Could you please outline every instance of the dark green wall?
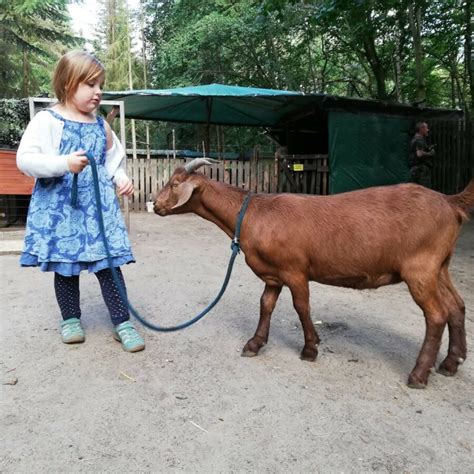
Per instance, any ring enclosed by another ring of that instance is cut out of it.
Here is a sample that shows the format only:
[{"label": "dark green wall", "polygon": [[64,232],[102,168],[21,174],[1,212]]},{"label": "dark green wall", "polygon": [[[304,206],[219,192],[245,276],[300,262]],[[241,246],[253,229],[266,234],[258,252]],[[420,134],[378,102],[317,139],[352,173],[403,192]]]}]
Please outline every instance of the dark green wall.
[{"label": "dark green wall", "polygon": [[409,144],[413,131],[414,119],[405,117],[393,117],[376,114],[333,111],[329,113],[329,158],[330,180],[329,189],[332,194],[373,186],[392,184],[409,181],[408,163]]}]

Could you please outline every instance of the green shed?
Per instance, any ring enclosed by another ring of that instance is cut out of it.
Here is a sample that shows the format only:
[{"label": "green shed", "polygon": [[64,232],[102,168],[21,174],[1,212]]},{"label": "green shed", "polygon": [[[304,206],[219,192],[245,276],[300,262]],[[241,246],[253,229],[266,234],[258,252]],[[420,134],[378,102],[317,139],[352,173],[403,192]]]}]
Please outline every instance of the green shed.
[{"label": "green shed", "polygon": [[[102,97],[107,100],[123,100],[125,104],[125,118],[238,126],[249,126],[265,128],[268,132],[286,151],[287,155],[326,155],[329,169],[329,193],[337,193],[377,185],[393,184],[407,181],[409,144],[416,121],[428,121],[433,132],[431,140],[437,142],[436,133],[444,130],[447,135],[445,146],[438,146],[438,162],[442,164],[443,159],[452,161],[450,140],[463,140],[464,135],[462,130],[463,114],[460,110],[426,108],[369,100],[331,96],[324,94],[304,94],[298,92],[211,84],[202,86],[157,90],[140,90],[105,92]],[[456,164],[442,169],[456,174],[457,178],[451,187],[460,188],[469,180],[472,169],[468,156],[463,156],[461,144]],[[449,193],[453,190],[438,189]],[[452,130],[457,130],[453,137]]]}]

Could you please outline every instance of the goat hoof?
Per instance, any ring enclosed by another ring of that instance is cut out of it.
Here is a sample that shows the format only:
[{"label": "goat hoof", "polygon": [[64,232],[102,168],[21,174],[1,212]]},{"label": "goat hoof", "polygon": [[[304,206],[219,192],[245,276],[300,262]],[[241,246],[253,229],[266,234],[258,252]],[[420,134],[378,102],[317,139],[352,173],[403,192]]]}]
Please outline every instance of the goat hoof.
[{"label": "goat hoof", "polygon": [[266,341],[256,337],[254,337],[247,342],[243,349],[242,354],[243,357],[253,357],[258,355],[260,349],[266,345]]},{"label": "goat hoof", "polygon": [[258,352],[255,352],[248,349],[246,350],[244,349],[241,354],[242,357],[254,357],[258,355]]},{"label": "goat hoof", "polygon": [[318,353],[317,349],[303,349],[302,353],[301,351],[300,359],[304,361],[315,362],[318,354]]},{"label": "goat hoof", "polygon": [[418,382],[408,382],[407,385],[409,388],[416,389],[425,389],[427,385],[426,383]]},{"label": "goat hoof", "polygon": [[448,358],[446,358],[439,366],[436,372],[442,375],[450,377],[455,375],[457,373],[459,361],[454,361]]},{"label": "goat hoof", "polygon": [[418,389],[425,389],[427,385],[427,379],[426,381],[422,381],[420,380],[416,377],[410,374],[407,385],[409,388]]},{"label": "goat hoof", "polygon": [[447,377],[451,377],[455,375],[456,371],[454,371],[452,372],[445,368],[440,366],[437,370],[437,374],[438,373],[442,375]]}]

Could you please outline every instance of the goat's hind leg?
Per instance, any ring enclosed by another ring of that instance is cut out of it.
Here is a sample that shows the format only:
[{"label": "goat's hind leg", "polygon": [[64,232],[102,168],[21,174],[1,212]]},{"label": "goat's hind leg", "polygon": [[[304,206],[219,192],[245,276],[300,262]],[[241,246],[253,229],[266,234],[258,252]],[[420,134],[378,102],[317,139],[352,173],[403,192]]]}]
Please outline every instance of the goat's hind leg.
[{"label": "goat's hind leg", "polygon": [[304,334],[305,344],[301,354],[301,359],[307,361],[315,361],[318,354],[318,347],[320,340],[310,316],[309,293],[309,287],[308,282],[304,277],[288,285],[292,294],[293,302],[294,307],[298,314],[303,328]]},{"label": "goat's hind leg", "polygon": [[260,319],[255,334],[245,345],[242,352],[242,356],[251,357],[258,355],[259,350],[267,343],[268,339],[271,316],[275,307],[277,301],[282,289],[282,285],[272,285],[266,284],[265,289],[260,300]]},{"label": "goat's hind leg", "polygon": [[465,306],[462,299],[456,290],[451,280],[446,266],[442,270],[440,276],[440,286],[443,302],[446,306],[448,313],[449,344],[447,357],[443,361],[438,368],[438,372],[446,376],[452,376],[456,374],[459,365],[463,363],[466,358],[467,352],[467,348],[465,326]]},{"label": "goat's hind leg", "polygon": [[426,329],[425,338],[414,368],[409,376],[408,385],[411,388],[425,388],[431,371],[435,364],[437,355],[441,344],[442,336],[448,318],[448,314],[445,305],[442,303],[438,275],[431,274],[431,278],[425,274],[417,277],[413,276],[409,279],[405,280],[415,301],[423,311],[425,319]]}]

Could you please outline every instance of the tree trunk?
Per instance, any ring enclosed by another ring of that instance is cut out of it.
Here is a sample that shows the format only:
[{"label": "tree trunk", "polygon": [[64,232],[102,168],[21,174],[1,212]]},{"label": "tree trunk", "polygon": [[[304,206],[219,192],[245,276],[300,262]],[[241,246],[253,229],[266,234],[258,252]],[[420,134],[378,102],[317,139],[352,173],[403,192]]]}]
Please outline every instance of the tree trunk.
[{"label": "tree trunk", "polygon": [[415,67],[417,86],[417,105],[425,105],[426,101],[426,89],[423,71],[423,66],[422,62],[423,58],[421,35],[421,7],[414,2],[409,4],[408,13],[409,23],[413,38],[414,55],[415,61]]},{"label": "tree trunk", "polygon": [[[129,31],[129,23],[128,8],[127,10],[126,25],[128,36],[127,44],[128,68],[128,72],[129,90],[133,90],[132,62],[131,44],[131,40]],[[131,123],[132,147],[133,159],[137,159],[137,152],[136,133],[135,120],[132,118]]]},{"label": "tree trunk", "polygon": [[369,63],[374,76],[376,82],[377,92],[377,99],[382,100],[387,100],[388,98],[385,81],[385,72],[377,53],[373,37],[365,37],[363,43],[364,51]]},{"label": "tree trunk", "polygon": [[396,52],[393,59],[394,63],[394,70],[395,92],[397,102],[402,102],[401,85],[401,53],[402,55],[401,46],[401,39],[397,34],[396,43]]},{"label": "tree trunk", "polygon": [[468,100],[469,105],[467,106],[472,113],[474,106],[474,75],[473,77],[474,60],[472,48],[472,37],[473,33],[472,28],[472,0],[465,0],[465,5],[464,12],[466,29],[465,30],[465,43],[464,52],[465,68],[470,96],[470,101]]},{"label": "tree trunk", "polygon": [[[140,22],[140,33],[142,45],[141,54],[142,54],[143,72],[143,86],[146,90],[148,86],[147,79],[147,71],[146,50],[146,46],[144,32],[144,14],[143,5],[141,2],[140,7],[140,14],[139,18]],[[145,129],[146,135],[146,141],[147,159],[151,159],[150,135],[149,123],[150,122],[146,121]]]},{"label": "tree trunk", "polygon": [[23,67],[22,87],[22,91],[23,97],[28,97],[29,95],[29,89],[28,85],[29,81],[29,69],[28,54],[26,50],[24,48],[22,57]]},{"label": "tree trunk", "polygon": [[474,140],[472,136],[472,132],[473,128],[472,123],[472,115],[474,107],[474,80],[473,73],[474,61],[472,47],[472,0],[465,0],[464,12],[466,29],[465,30],[465,41],[464,54],[466,76],[466,81],[468,84],[469,92],[470,98],[466,98],[465,117],[466,156],[469,166],[471,174],[471,178],[474,177]]}]

